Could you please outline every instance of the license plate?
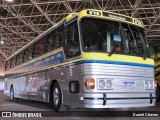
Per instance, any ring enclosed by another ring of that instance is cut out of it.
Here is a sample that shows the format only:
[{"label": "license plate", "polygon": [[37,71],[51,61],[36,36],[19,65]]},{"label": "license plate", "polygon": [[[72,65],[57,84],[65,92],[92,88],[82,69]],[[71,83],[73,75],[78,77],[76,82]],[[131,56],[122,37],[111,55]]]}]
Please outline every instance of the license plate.
[{"label": "license plate", "polygon": [[135,82],[123,82],[124,87],[130,88],[134,88],[135,86]]}]

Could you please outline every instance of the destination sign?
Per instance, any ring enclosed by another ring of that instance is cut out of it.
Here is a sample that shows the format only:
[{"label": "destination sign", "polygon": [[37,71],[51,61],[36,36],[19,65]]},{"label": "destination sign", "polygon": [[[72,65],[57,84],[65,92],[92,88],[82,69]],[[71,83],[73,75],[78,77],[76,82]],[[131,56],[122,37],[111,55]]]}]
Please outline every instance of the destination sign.
[{"label": "destination sign", "polygon": [[[132,18],[125,16],[113,13],[106,12],[102,12],[102,14],[103,16],[115,19],[123,21],[125,21],[137,24],[138,25],[143,26],[143,23],[139,20],[135,19],[133,20]],[[101,16],[101,12],[99,11],[92,10],[88,10],[87,13],[87,14],[92,15]]]},{"label": "destination sign", "polygon": [[103,16],[104,16],[116,19],[124,21],[133,22],[133,20],[132,19],[128,17],[122,16],[115,14],[111,13],[103,12]]},{"label": "destination sign", "polygon": [[88,9],[87,14],[100,16],[102,14],[98,11],[89,10]]}]

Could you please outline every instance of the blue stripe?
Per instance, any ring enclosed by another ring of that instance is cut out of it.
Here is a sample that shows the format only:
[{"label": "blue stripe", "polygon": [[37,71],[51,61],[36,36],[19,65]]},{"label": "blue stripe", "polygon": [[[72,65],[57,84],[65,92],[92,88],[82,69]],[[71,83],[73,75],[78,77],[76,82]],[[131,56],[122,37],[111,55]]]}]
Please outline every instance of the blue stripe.
[{"label": "blue stripe", "polygon": [[154,68],[154,65],[145,64],[137,63],[126,62],[112,61],[98,60],[85,60],[81,61],[75,62],[75,64],[90,63],[96,63],[105,64],[109,64],[122,65],[134,66],[145,67]]}]

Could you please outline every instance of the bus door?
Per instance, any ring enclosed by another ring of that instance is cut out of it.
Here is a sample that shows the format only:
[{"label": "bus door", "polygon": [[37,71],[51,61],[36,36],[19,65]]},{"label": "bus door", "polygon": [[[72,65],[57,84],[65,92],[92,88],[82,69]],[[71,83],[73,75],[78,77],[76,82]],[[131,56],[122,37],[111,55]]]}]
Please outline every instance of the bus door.
[{"label": "bus door", "polygon": [[75,21],[66,26],[65,31],[65,46],[64,48],[66,60],[69,63],[66,66],[66,84],[67,88],[66,86],[64,92],[64,103],[68,104],[66,105],[72,104],[78,100],[74,100],[79,98],[78,94],[79,92],[81,76],[81,65],[77,65],[75,64],[75,60],[79,59],[81,54],[80,50],[80,46],[79,35],[77,21]]}]

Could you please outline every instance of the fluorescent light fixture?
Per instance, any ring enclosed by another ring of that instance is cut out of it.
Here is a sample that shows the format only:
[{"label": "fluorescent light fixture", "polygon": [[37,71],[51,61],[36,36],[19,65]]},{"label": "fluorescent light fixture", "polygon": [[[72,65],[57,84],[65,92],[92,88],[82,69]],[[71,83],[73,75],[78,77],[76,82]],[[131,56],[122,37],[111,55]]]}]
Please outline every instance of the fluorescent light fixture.
[{"label": "fluorescent light fixture", "polygon": [[0,44],[4,44],[4,41],[1,41]]},{"label": "fluorescent light fixture", "polygon": [[8,2],[13,2],[13,0],[5,0]]}]

